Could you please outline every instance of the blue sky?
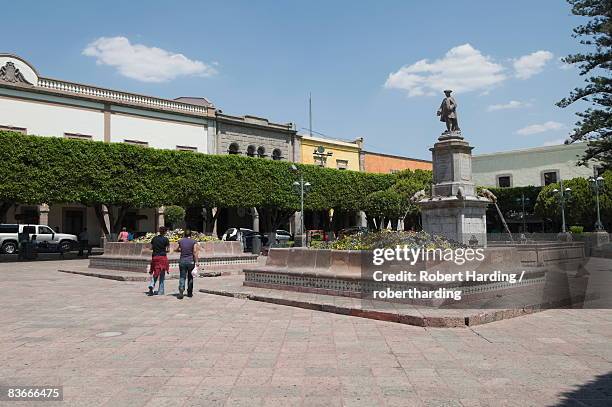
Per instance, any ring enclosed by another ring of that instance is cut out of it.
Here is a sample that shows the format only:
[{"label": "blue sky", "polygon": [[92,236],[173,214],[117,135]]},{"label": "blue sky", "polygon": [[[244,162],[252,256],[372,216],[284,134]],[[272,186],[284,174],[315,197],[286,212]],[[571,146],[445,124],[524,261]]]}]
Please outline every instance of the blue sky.
[{"label": "blue sky", "polygon": [[347,139],[364,137],[367,150],[430,159],[429,148],[445,126],[434,116],[446,86],[457,89],[460,128],[479,153],[538,146],[563,140],[575,121],[575,108],[559,109],[553,104],[583,82],[576,69],[562,65],[558,58],[581,49],[570,30],[584,20],[572,15],[565,1],[398,1],[366,2],[344,1],[222,1],[73,2],[61,1],[32,3],[14,2],[3,10],[3,33],[12,33],[4,38],[0,51],[14,53],[30,61],[44,76],[169,98],[181,96],[205,96],[226,113],[258,115],[279,122],[295,122],[299,128],[308,128],[308,93],[313,92],[313,130],[327,135]]}]

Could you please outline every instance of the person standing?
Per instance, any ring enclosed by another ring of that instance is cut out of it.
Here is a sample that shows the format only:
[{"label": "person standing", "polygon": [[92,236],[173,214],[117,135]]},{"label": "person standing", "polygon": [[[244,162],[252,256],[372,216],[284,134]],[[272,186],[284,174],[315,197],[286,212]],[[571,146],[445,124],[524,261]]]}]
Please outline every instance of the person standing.
[{"label": "person standing", "polygon": [[129,233],[127,231],[126,227],[123,227],[121,232],[119,233],[118,238],[118,242],[128,242],[129,237]]},{"label": "person standing", "polygon": [[162,226],[159,229],[159,234],[153,238],[151,242],[152,250],[152,258],[150,266],[150,273],[153,275],[148,287],[149,289],[148,295],[154,295],[154,290],[155,285],[159,280],[158,295],[164,295],[164,285],[165,275],[169,270],[169,262],[167,256],[170,244],[169,240],[165,235],[167,231],[166,227]]},{"label": "person standing", "polygon": [[88,254],[86,255],[91,255],[91,251],[92,251],[91,247],[89,244],[89,235],[87,229],[88,228],[84,228],[82,232],[79,235],[79,249],[78,256],[83,256],[85,248],[86,249],[87,249]]},{"label": "person standing", "polygon": [[178,299],[182,299],[185,286],[185,278],[187,278],[187,297],[193,297],[193,277],[191,273],[194,268],[198,263],[198,255],[199,245],[195,240],[191,238],[192,233],[188,228],[184,233],[184,237],[179,240],[177,249],[180,253],[179,264],[180,275],[179,280],[179,290]]}]

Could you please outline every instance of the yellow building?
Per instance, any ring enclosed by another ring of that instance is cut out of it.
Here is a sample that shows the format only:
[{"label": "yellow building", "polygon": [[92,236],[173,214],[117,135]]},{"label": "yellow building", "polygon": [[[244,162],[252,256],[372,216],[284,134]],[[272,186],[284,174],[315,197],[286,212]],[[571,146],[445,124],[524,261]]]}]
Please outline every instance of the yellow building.
[{"label": "yellow building", "polygon": [[348,141],[305,135],[297,135],[299,141],[300,139],[300,162],[306,164],[313,164],[328,168],[333,168],[343,170],[347,170],[360,171],[363,166],[360,161],[360,154],[363,143],[363,139],[359,138],[354,141]]}]

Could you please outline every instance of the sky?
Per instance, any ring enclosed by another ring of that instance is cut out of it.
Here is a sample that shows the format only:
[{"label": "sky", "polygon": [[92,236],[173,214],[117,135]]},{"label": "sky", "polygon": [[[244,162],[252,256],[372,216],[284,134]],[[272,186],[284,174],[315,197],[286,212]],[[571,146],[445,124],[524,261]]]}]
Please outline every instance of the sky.
[{"label": "sky", "polygon": [[554,104],[584,82],[577,69],[559,61],[567,54],[585,50],[572,35],[572,28],[585,20],[571,14],[569,5],[562,0],[466,1],[318,1],[178,1],[82,2],[57,0],[53,2],[13,2],[3,9],[3,33],[11,33],[0,42],[0,52],[17,54],[32,63],[42,76],[172,99],[181,96],[206,97],[227,114],[260,116],[279,123],[294,122],[301,133],[308,133],[308,97],[312,94],[313,132],[346,140],[363,136],[366,150],[430,160],[429,149],[445,127],[435,115],[446,88],[454,90],[463,136],[475,147],[474,154],[563,143],[576,120],[575,112],[586,109],[586,103],[561,109]]}]

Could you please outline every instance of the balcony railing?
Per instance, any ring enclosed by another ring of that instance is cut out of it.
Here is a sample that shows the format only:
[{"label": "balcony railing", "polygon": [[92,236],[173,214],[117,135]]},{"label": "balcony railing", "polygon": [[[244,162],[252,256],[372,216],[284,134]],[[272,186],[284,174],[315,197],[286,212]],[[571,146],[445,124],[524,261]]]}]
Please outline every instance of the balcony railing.
[{"label": "balcony railing", "polygon": [[44,78],[39,78],[38,83],[39,87],[73,94],[93,97],[111,101],[159,109],[187,112],[200,115],[205,115],[208,111],[206,106],[193,105],[175,101],[113,90],[52,79]]}]

